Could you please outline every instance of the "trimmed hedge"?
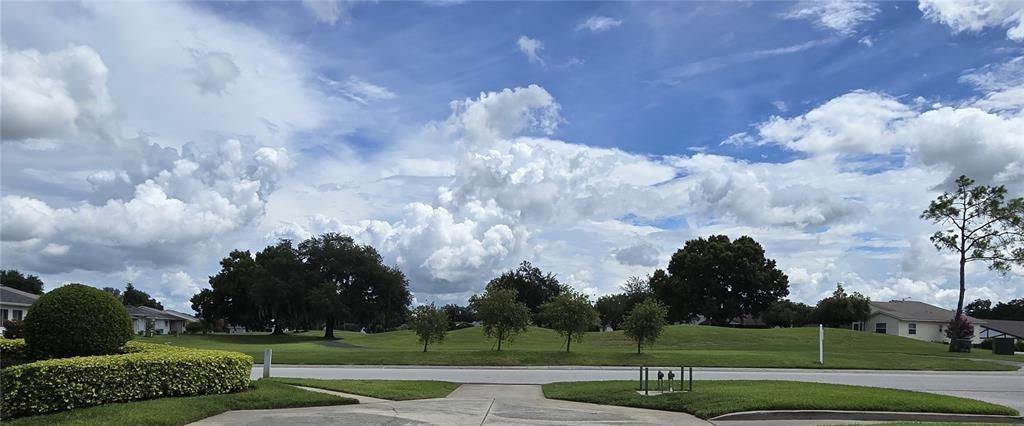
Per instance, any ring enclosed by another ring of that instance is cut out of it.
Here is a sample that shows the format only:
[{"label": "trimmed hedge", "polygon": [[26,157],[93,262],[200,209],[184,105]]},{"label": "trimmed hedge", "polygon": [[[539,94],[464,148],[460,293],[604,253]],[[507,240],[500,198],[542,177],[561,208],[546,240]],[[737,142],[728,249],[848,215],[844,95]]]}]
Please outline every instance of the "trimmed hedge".
[{"label": "trimmed hedge", "polygon": [[110,294],[99,289],[80,284],[68,284],[41,296],[33,303],[24,321],[24,336],[29,349],[36,358],[60,358],[76,356],[105,355],[118,353],[119,349],[132,338],[131,319],[125,307]]},{"label": "trimmed hedge", "polygon": [[253,363],[251,356],[236,352],[190,349],[163,345],[129,342],[122,350],[125,354],[53,359],[3,368],[0,372],[0,380],[4,388],[0,396],[0,416],[7,418],[47,413],[110,403],[166,397],[229,393],[244,390],[250,386],[250,374]]},{"label": "trimmed hedge", "polygon": [[0,368],[8,366],[15,365],[27,362],[31,360],[24,339],[14,339],[0,338]]}]

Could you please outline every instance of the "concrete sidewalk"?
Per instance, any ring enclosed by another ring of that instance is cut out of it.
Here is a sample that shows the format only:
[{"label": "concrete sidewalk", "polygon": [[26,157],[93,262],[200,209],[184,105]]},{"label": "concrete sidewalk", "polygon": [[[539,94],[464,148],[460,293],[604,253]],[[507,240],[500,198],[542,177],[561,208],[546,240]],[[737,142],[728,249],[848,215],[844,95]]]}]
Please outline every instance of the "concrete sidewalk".
[{"label": "concrete sidewalk", "polygon": [[545,399],[539,385],[463,385],[446,398],[408,401],[388,401],[354,405],[290,409],[231,411],[199,421],[192,425],[216,426],[297,424],[306,425],[412,425],[431,424],[454,425],[510,425],[514,424],[559,425],[577,425],[608,424],[706,426],[711,424],[688,414]]}]

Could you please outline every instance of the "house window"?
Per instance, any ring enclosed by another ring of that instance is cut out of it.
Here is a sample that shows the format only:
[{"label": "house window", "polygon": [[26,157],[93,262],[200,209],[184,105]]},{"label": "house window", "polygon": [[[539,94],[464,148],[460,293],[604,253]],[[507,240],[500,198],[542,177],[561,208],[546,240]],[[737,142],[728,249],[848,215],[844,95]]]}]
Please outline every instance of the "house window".
[{"label": "house window", "polygon": [[13,310],[13,320],[16,321],[20,321],[22,320],[23,312],[22,310]]},{"label": "house window", "polygon": [[0,309],[0,321],[6,321],[8,318],[8,310],[6,309]]},{"label": "house window", "polygon": [[876,333],[885,334],[887,333],[887,323],[876,323],[875,330]]},{"label": "house window", "polygon": [[915,323],[909,323],[908,326],[908,334],[911,335],[916,335],[917,333],[917,324]]}]

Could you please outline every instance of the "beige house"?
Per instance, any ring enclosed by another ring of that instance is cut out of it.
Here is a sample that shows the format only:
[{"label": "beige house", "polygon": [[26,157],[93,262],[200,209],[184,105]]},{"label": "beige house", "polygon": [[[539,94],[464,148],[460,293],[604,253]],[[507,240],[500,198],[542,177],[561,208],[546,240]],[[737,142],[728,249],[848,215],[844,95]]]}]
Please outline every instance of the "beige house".
[{"label": "beige house", "polygon": [[136,334],[141,335],[145,333],[147,322],[151,323],[155,334],[167,334],[184,333],[186,325],[191,322],[197,322],[198,319],[190,315],[175,311],[169,310],[161,310],[144,306],[129,306],[127,308],[132,321],[133,330]]},{"label": "beige house", "polygon": [[[870,302],[871,313],[867,321],[862,324],[855,324],[855,329],[859,328],[865,331],[886,334],[896,335],[925,341],[940,342],[949,342],[945,334],[945,328],[950,320],[956,315],[954,311],[917,301],[902,300],[895,300],[888,302]],[[975,327],[973,343],[980,343],[984,320],[970,318]]]}]

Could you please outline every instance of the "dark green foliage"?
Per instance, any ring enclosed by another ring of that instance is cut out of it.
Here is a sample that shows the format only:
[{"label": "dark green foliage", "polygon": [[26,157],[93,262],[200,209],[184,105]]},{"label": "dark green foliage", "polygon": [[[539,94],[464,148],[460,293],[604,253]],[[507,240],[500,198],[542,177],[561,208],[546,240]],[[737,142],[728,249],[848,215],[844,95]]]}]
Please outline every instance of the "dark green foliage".
[{"label": "dark green foliage", "polygon": [[185,325],[185,331],[189,334],[195,334],[208,331],[206,328],[204,323],[201,321],[199,322],[190,322]]},{"label": "dark green foliage", "polygon": [[793,302],[787,299],[784,299],[774,303],[763,313],[761,318],[766,325],[770,327],[800,327],[810,322],[813,308],[805,304]]},{"label": "dark green foliage", "polygon": [[27,275],[13,269],[11,270],[0,270],[0,285],[16,289],[34,294],[43,294],[44,290],[44,284],[36,275]]},{"label": "dark green foliage", "polygon": [[4,330],[3,337],[9,339],[19,339],[24,337],[24,321],[6,320],[3,323]]},{"label": "dark green foliage", "polygon": [[249,378],[253,360],[250,356],[234,352],[189,349],[131,342],[125,349],[136,352],[124,354],[52,359],[0,369],[0,379],[4,384],[4,392],[0,393],[0,399],[4,418],[47,413],[109,403],[163,397],[226,393],[245,390],[250,384]]},{"label": "dark green foliage", "polygon": [[311,289],[307,292],[306,308],[320,316],[325,324],[325,338],[333,338],[335,322],[344,321],[360,324],[370,331],[381,331],[395,327],[405,322],[411,300],[408,280],[398,268],[385,265],[379,253],[372,246],[356,244],[350,236],[333,233],[308,238],[298,246],[299,255],[307,267],[307,279],[311,283]]},{"label": "dark green foliage", "polygon": [[461,306],[453,304],[446,304],[440,309],[443,309],[449,318],[449,329],[454,329],[458,323],[459,324],[471,323],[477,321],[477,317],[471,308],[467,306]]},{"label": "dark green foliage", "polygon": [[484,334],[497,340],[497,350],[501,351],[504,342],[513,340],[515,336],[526,331],[529,323],[530,312],[526,305],[519,301],[515,289],[488,288],[483,295],[474,295],[470,300],[470,306],[481,320]]},{"label": "dark green foliage", "polygon": [[423,345],[423,352],[427,352],[427,348],[429,344],[443,342],[448,330],[449,318],[445,311],[432,304],[430,305],[421,305],[415,308],[412,312],[409,323],[410,327],[414,330],[419,340]]},{"label": "dark green foliage", "polygon": [[562,293],[553,297],[541,306],[540,316],[548,327],[556,331],[561,336],[566,339],[566,352],[570,352],[570,348],[573,341],[582,342],[585,333],[590,330],[597,318],[597,313],[592,306],[588,297],[584,294],[571,290],[567,290]]},{"label": "dark green foliage", "polygon": [[145,292],[140,290],[136,289],[132,283],[127,283],[125,289],[121,294],[121,300],[124,305],[129,306],[145,306],[161,310],[164,310],[162,304]]},{"label": "dark green foliage", "polygon": [[855,322],[866,320],[870,314],[870,299],[855,291],[852,295],[847,294],[841,285],[837,285],[837,289],[834,291],[832,296],[823,299],[818,302],[812,314],[813,321],[831,327],[837,327],[846,325]]},{"label": "dark green foliage", "polygon": [[126,308],[109,294],[101,290],[81,284],[69,284],[51,291],[37,299],[30,308],[25,320],[25,339],[30,351],[36,356],[42,358],[115,354],[132,336],[131,322]]},{"label": "dark green foliage", "polygon": [[565,287],[560,284],[555,275],[549,273],[545,273],[527,261],[523,261],[517,269],[508,271],[493,279],[487,284],[486,289],[514,289],[517,295],[517,300],[527,307],[535,324],[540,324],[539,318],[540,306],[551,298],[563,292]]},{"label": "dark green foliage", "polygon": [[746,235],[731,241],[726,235],[715,235],[706,239],[702,238],[687,241],[684,247],[673,255],[668,267],[669,281],[657,284],[663,303],[675,307],[673,320],[681,321],[700,314],[711,324],[726,324],[745,315],[757,316],[773,303],[789,294],[788,277],[776,267],[775,261],[765,257],[765,252],[761,245]]},{"label": "dark green foliage", "polygon": [[951,192],[946,192],[931,202],[926,210],[921,214],[921,218],[929,220],[943,228],[932,235],[931,239],[937,250],[956,254],[959,258],[959,297],[954,319],[960,318],[963,314],[967,263],[979,261],[987,263],[990,269],[1005,275],[1013,265],[1024,266],[1024,198],[1019,197],[1007,200],[1007,189],[1003,186],[992,186],[976,185],[974,180],[962,175],[956,181],[956,188]]},{"label": "dark green foliage", "polygon": [[610,327],[616,330],[620,326],[628,309],[628,297],[624,294],[614,294],[600,297],[595,303],[595,308],[599,315],[602,327]]},{"label": "dark green foliage", "polygon": [[984,299],[978,299],[972,302],[965,307],[965,312],[970,316],[975,318],[986,319],[1024,321],[1024,298],[1019,298],[1004,302],[998,302],[993,306],[990,300]]},{"label": "dark green foliage", "polygon": [[644,344],[649,345],[654,344],[666,324],[668,311],[665,306],[652,298],[649,298],[637,304],[627,316],[624,321],[624,331],[626,336],[637,343],[637,354],[641,353],[641,348]]}]

